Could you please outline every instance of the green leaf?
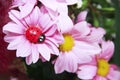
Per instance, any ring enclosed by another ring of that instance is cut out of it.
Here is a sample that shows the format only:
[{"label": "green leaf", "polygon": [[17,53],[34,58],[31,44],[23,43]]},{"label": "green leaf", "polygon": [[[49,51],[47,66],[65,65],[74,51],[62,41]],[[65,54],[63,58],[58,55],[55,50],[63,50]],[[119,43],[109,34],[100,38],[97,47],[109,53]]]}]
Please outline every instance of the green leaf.
[{"label": "green leaf", "polygon": [[115,9],[116,7],[115,18],[115,25],[114,25],[116,28],[116,33],[115,46],[115,50],[114,59],[114,63],[116,63],[119,67],[120,65],[120,1],[118,0],[112,0],[114,4]]}]

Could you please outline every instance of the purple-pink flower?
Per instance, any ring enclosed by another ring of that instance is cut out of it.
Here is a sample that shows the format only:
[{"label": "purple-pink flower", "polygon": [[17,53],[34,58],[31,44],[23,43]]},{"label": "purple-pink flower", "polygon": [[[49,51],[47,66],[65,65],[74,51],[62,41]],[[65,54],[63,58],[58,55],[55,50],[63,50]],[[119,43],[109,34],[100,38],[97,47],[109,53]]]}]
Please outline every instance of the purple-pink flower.
[{"label": "purple-pink flower", "polygon": [[[103,36],[107,33],[106,32],[103,28],[99,27],[92,26],[90,23],[87,23],[88,27],[89,25],[90,31],[89,36],[88,34],[86,38],[86,36],[82,36],[82,39],[88,42],[94,42],[99,43],[103,40]],[[81,22],[86,20],[87,15],[87,11],[83,11],[79,13],[77,17],[77,21],[75,22]]]},{"label": "purple-pink flower", "polygon": [[16,10],[12,10],[9,12],[9,16],[12,21],[7,24],[3,27],[3,31],[6,35],[4,39],[5,39],[5,41],[9,43],[8,47],[6,47],[10,50],[16,50],[16,56],[19,57],[26,57],[26,63],[28,64],[35,63],[39,60],[38,59],[42,57],[43,58],[48,61],[50,60],[51,56],[51,54],[58,55],[59,55],[59,49],[58,51],[59,43],[60,45],[63,41],[63,37],[59,31],[58,30],[56,25],[54,21],[51,20],[51,18],[48,13],[45,13],[41,11],[38,7],[35,7],[31,13],[29,15],[22,19],[20,17],[20,12]]},{"label": "purple-pink flower", "polygon": [[81,21],[83,22],[80,22],[74,25],[72,29],[67,32],[65,32],[63,33],[64,39],[64,43],[59,46],[60,54],[55,61],[55,71],[56,73],[60,73],[64,71],[72,72],[72,73],[76,72],[78,67],[78,63],[82,63],[80,64],[84,63],[92,61],[91,60],[91,55],[94,55],[100,53],[101,50],[98,44],[96,43],[98,42],[89,42],[84,39],[88,37],[88,35],[92,35],[90,34],[91,30],[88,25],[86,21]]},{"label": "purple-pink flower", "polygon": [[85,79],[89,80],[87,79],[94,80],[120,80],[120,71],[117,71],[119,70],[115,67],[116,66],[108,63],[108,62],[112,56],[114,51],[114,45],[112,41],[106,41],[108,42],[102,41],[101,44],[102,49],[101,53],[95,56],[93,56],[93,60],[92,61],[88,63],[83,65],[79,65],[79,67],[77,73],[77,74],[80,79],[84,79],[87,80]]}]

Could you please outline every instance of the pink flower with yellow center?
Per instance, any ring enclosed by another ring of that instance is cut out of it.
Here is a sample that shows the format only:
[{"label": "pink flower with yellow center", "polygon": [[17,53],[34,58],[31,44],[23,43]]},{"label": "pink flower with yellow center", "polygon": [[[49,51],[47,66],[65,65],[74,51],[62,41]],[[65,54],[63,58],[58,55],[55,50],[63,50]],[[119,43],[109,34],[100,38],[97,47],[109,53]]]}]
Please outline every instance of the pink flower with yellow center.
[{"label": "pink flower with yellow center", "polygon": [[94,54],[100,53],[101,49],[100,49],[99,45],[93,42],[91,43],[84,40],[83,41],[83,37],[87,37],[88,34],[89,36],[90,30],[90,29],[87,24],[87,22],[83,21],[81,22],[80,22],[76,24],[75,24],[73,28],[67,32],[63,33],[64,39],[64,43],[59,45],[60,54],[55,61],[55,67],[54,65],[55,71],[56,73],[60,73],[64,71],[64,70],[70,72],[74,73],[75,71],[76,73],[79,61],[81,63],[85,63],[90,61],[91,59],[90,55],[91,56],[92,55],[96,55]]},{"label": "pink flower with yellow center", "polygon": [[20,19],[20,12],[16,11],[17,10],[12,10],[9,12],[9,16],[13,21],[10,22],[3,27],[3,31],[6,35],[4,39],[5,39],[6,42],[10,43],[7,48],[10,50],[17,50],[16,55],[18,57],[26,57],[26,60],[27,64],[35,63],[37,62],[39,58],[43,58],[48,61],[50,60],[51,54],[58,55],[59,55],[59,49],[58,51],[59,43],[60,45],[63,41],[63,37],[60,32],[59,32],[55,23],[56,22],[51,21],[49,14],[41,12],[39,8],[38,7],[34,7],[36,8],[26,17],[22,19]]},{"label": "pink flower with yellow center", "polygon": [[80,79],[84,79],[87,80],[85,79],[89,80],[87,79],[94,80],[120,80],[120,71],[118,71],[116,67],[114,67],[116,66],[108,63],[108,62],[112,56],[114,51],[114,45],[112,41],[106,41],[108,42],[102,41],[101,45],[102,49],[102,52],[96,56],[94,56],[92,61],[89,63],[83,65],[79,65],[79,67],[77,73],[77,74]]},{"label": "pink flower with yellow center", "polygon": [[[86,38],[86,36],[82,36],[82,39],[88,42],[92,42],[93,43],[94,42],[99,43],[103,40],[102,39],[106,32],[103,28],[99,27],[95,27],[93,26],[89,23],[86,24],[89,26],[90,30],[89,36],[88,34]],[[79,13],[77,17],[77,22],[85,21],[87,16],[87,11],[83,11]]]}]

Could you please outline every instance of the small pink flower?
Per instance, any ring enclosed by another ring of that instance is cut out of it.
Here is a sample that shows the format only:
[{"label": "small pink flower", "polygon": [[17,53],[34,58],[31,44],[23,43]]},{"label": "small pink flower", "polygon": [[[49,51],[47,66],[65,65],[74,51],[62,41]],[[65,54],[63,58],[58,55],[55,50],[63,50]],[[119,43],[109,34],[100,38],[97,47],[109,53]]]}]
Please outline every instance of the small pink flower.
[{"label": "small pink flower", "polygon": [[114,51],[114,45],[112,41],[106,41],[108,42],[102,41],[101,45],[102,49],[102,52],[96,56],[94,56],[92,61],[90,63],[82,65],[79,65],[79,67],[77,73],[77,74],[80,79],[85,79],[89,80],[87,79],[94,80],[120,80],[120,73],[116,68],[116,67],[108,63],[108,62],[112,56]]},{"label": "small pink flower", "polygon": [[[90,42],[95,42],[100,43],[102,39],[106,32],[103,28],[99,27],[96,27],[92,26],[89,22],[88,25],[90,28],[90,32],[88,36],[86,37],[83,36],[83,40]],[[85,21],[87,16],[87,11],[83,11],[79,13],[77,17],[77,21],[75,22],[78,22]]]},{"label": "small pink flower", "polygon": [[73,72],[73,73],[77,71],[78,63],[85,63],[90,61],[91,59],[90,55],[91,56],[92,55],[96,55],[94,54],[100,53],[101,49],[100,49],[99,45],[93,42],[91,43],[92,42],[88,42],[84,40],[83,41],[83,37],[87,37],[88,34],[89,36],[90,30],[90,29],[87,24],[87,22],[83,21],[81,22],[80,22],[76,24],[75,24],[73,28],[67,32],[63,33],[64,39],[64,43],[59,46],[60,51],[60,55],[58,57],[55,62],[55,71],[56,73],[60,73],[64,71],[64,70],[69,72]]},{"label": "small pink flower", "polygon": [[97,28],[92,26],[90,27],[91,31],[89,36],[88,34],[88,37],[82,38],[86,41],[91,42],[95,42],[99,43],[103,40],[103,36],[104,36],[106,32],[103,28],[99,27],[97,27]]},{"label": "small pink flower", "polygon": [[87,11],[82,11],[78,14],[77,18],[77,22],[85,21],[87,16],[88,11],[87,13]]},{"label": "small pink flower", "polygon": [[10,22],[3,27],[3,31],[6,35],[7,34],[4,39],[5,39],[6,42],[10,43],[7,48],[10,50],[17,50],[16,55],[18,57],[26,57],[26,60],[27,64],[36,63],[40,57],[41,55],[45,60],[49,61],[51,56],[51,54],[58,55],[59,55],[59,51],[57,47],[63,42],[63,38],[61,34],[58,30],[56,25],[55,22],[51,21],[51,17],[50,19],[49,14],[41,12],[39,8],[37,7],[35,7],[31,14],[26,17],[22,19],[20,19],[20,12],[16,11],[17,10],[12,10],[9,12],[9,16],[13,21],[14,22]]}]

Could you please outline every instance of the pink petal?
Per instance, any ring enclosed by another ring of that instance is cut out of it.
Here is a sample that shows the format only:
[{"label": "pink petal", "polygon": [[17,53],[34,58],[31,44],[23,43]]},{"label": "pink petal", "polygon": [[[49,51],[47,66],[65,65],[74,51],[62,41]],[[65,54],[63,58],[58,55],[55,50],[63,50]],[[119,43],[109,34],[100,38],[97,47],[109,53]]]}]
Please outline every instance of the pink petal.
[{"label": "pink petal", "polygon": [[53,25],[53,26],[49,28],[47,32],[45,32],[45,35],[48,36],[53,36],[57,30],[57,26],[55,25]]},{"label": "pink petal", "polygon": [[[39,21],[40,15],[39,17],[40,13],[40,9],[37,7],[35,7],[30,15],[30,20],[29,20],[32,25],[37,26]],[[26,22],[27,22],[27,21],[26,20]]]},{"label": "pink petal", "polygon": [[55,44],[54,42],[53,44],[54,40],[53,42],[46,40],[45,44],[46,43],[47,46],[48,44],[48,48],[51,50],[51,54],[58,55],[59,55],[59,51],[56,45]]},{"label": "pink petal", "polygon": [[[57,30],[54,32],[54,34],[52,33],[52,35],[50,36],[48,33],[46,34],[47,35],[46,38],[49,41],[55,44],[56,46],[60,46],[58,44],[62,44],[64,40],[63,35]],[[52,28],[51,28],[52,29]],[[50,32],[51,32],[51,31]],[[48,35],[47,34],[48,34]]]},{"label": "pink petal", "polygon": [[92,80],[109,80],[106,78],[101,76],[97,76]]},{"label": "pink petal", "polygon": [[55,35],[53,36],[55,40],[56,40],[58,44],[62,44],[64,41],[63,35],[57,30],[55,33]]},{"label": "pink petal", "polygon": [[[20,12],[16,10],[10,10],[9,12],[9,16],[11,19],[17,23],[16,20],[13,19],[16,18],[17,20],[17,18],[20,19]],[[14,17],[14,18],[13,18],[13,17]]]},{"label": "pink petal", "polygon": [[39,54],[38,47],[36,44],[32,44],[31,50],[32,48],[32,52],[31,56],[32,54],[32,59],[33,63],[36,63],[37,62],[39,58]]},{"label": "pink petal", "polygon": [[22,20],[20,20],[20,12],[16,10],[9,10],[11,11],[7,14],[9,14],[9,18],[19,25],[25,27],[23,23],[22,24]]},{"label": "pink petal", "polygon": [[13,0],[12,5],[11,9],[12,8],[13,8],[23,5],[25,3],[21,0]]},{"label": "pink petal", "polygon": [[26,57],[26,61],[27,65],[30,65],[32,62],[32,55],[30,55]]},{"label": "pink petal", "polygon": [[[48,37],[46,38],[48,40],[46,41],[48,44],[51,44],[51,45],[53,44],[58,47],[60,45],[57,43],[57,40],[55,40],[54,38],[51,37]],[[51,44],[52,43],[52,44]]]},{"label": "pink petal", "polygon": [[84,80],[89,79],[93,79],[93,78],[96,74],[97,68],[94,66],[88,65],[84,65],[79,67],[79,72],[78,70],[77,74],[80,79],[86,79]]},{"label": "pink petal", "polygon": [[58,26],[62,33],[69,32],[73,27],[73,23],[69,16],[62,14],[57,18],[59,18],[58,21]]},{"label": "pink petal", "polygon": [[57,11],[54,11],[49,8],[48,8],[44,6],[43,5],[41,9],[44,11],[41,11],[46,13],[47,11],[48,13],[52,19],[52,20],[56,20],[57,19],[59,14],[61,14]]},{"label": "pink petal", "polygon": [[90,42],[100,42],[105,34],[106,33],[104,29],[102,28],[91,28],[91,32],[90,35],[85,38],[85,40],[89,41]]},{"label": "pink petal", "polygon": [[[19,36],[15,37],[15,39],[11,41],[7,48],[9,50],[16,50],[20,44],[24,42],[25,40],[24,41],[24,36]],[[6,38],[7,38],[7,37],[6,36]]]},{"label": "pink petal", "polygon": [[37,26],[32,24],[34,23],[30,20],[33,20],[29,17],[31,16],[28,16],[24,18],[24,23],[26,26],[27,29],[29,25],[30,26]]},{"label": "pink petal", "polygon": [[58,31],[56,26],[54,24],[54,26],[50,28],[46,33],[45,31],[46,39],[52,42],[57,46],[59,45],[57,44],[62,44],[64,40],[64,39],[61,33]]},{"label": "pink petal", "polygon": [[68,15],[68,8],[66,4],[64,3],[59,3],[57,6],[57,12],[61,15]]},{"label": "pink petal", "polygon": [[77,22],[85,21],[87,16],[88,11],[83,11],[79,13],[77,17]]},{"label": "pink petal", "polygon": [[64,67],[63,67],[65,64],[66,63],[62,60],[66,60],[61,58],[65,55],[62,56],[59,56],[56,61],[54,66],[55,72],[56,74],[61,73],[64,71]]},{"label": "pink petal", "polygon": [[16,38],[20,36],[7,35],[4,37],[5,42],[8,42],[9,43],[16,39]]},{"label": "pink petal", "polygon": [[74,54],[68,53],[61,53],[61,55],[59,55],[55,63],[55,67],[53,68],[55,68],[55,72],[58,73],[60,73],[64,71],[65,70],[69,72],[75,72],[77,69],[77,62],[78,64],[76,56],[72,55]]},{"label": "pink petal", "polygon": [[25,33],[25,29],[22,27],[14,23],[10,22],[3,27],[3,32],[7,34],[9,32],[19,34],[24,34]]},{"label": "pink petal", "polygon": [[42,57],[46,59],[48,62],[50,59],[51,55],[50,54],[51,52],[47,45],[43,44],[39,44],[41,45],[38,45],[38,50]]},{"label": "pink petal", "polygon": [[91,44],[86,42],[80,41],[75,41],[75,45],[77,49],[75,49],[79,52],[77,53],[82,55],[80,56],[84,55],[88,56],[89,55],[93,55],[97,54],[101,52],[101,47],[100,49],[99,45]]},{"label": "pink petal", "polygon": [[119,67],[115,64],[110,64],[110,67],[114,69],[115,70],[119,70]]},{"label": "pink petal", "polygon": [[[71,53],[67,53],[69,54],[65,53],[66,55],[66,66],[65,70],[69,72],[75,73],[77,71],[78,59],[72,52]],[[65,59],[64,57],[63,59]]]},{"label": "pink petal", "polygon": [[[43,3],[41,4],[43,4],[47,7],[55,11],[56,11],[58,4],[56,0],[40,0],[39,1]],[[54,5],[53,6],[53,4],[54,4]]]},{"label": "pink petal", "polygon": [[68,5],[72,5],[78,2],[78,0],[66,0],[66,2]]},{"label": "pink petal", "polygon": [[32,3],[27,3],[23,6],[21,6],[19,7],[20,11],[21,18],[25,18],[24,17],[28,16],[28,14],[30,14],[34,7],[36,2]]},{"label": "pink petal", "polygon": [[58,2],[65,3],[68,5],[72,5],[78,2],[78,0],[57,0]]},{"label": "pink petal", "polygon": [[39,58],[40,58],[42,62],[46,62],[46,58],[45,60],[40,54]]},{"label": "pink petal", "polygon": [[30,55],[31,53],[31,43],[29,41],[25,40],[24,39],[23,43],[20,43],[17,49],[17,51],[16,56],[19,57],[26,57]]},{"label": "pink petal", "polygon": [[79,32],[79,33],[81,36],[88,35],[90,32],[90,28],[88,26],[86,21],[81,21],[83,22],[80,22],[76,24],[75,25],[72,31],[70,32],[73,34]]},{"label": "pink petal", "polygon": [[114,43],[111,41],[106,41],[108,42],[102,41],[102,52],[99,57],[105,58],[107,60],[111,60],[109,59],[113,56],[114,50]]},{"label": "pink petal", "polygon": [[39,25],[42,29],[44,33],[46,31],[54,24],[52,23],[56,23],[55,22],[51,20],[49,15],[47,14],[45,14],[39,18]]},{"label": "pink petal", "polygon": [[79,64],[87,63],[92,61],[92,57],[91,56],[87,56],[78,52],[78,50],[76,49],[79,49],[74,47],[72,50],[74,54],[75,56],[76,54],[76,58],[77,56],[79,60]]},{"label": "pink petal", "polygon": [[107,77],[109,80],[120,80],[120,71],[115,70],[111,69],[110,70],[110,71]]},{"label": "pink petal", "polygon": [[63,3],[67,1],[63,0],[57,0],[58,2],[62,2]]}]

